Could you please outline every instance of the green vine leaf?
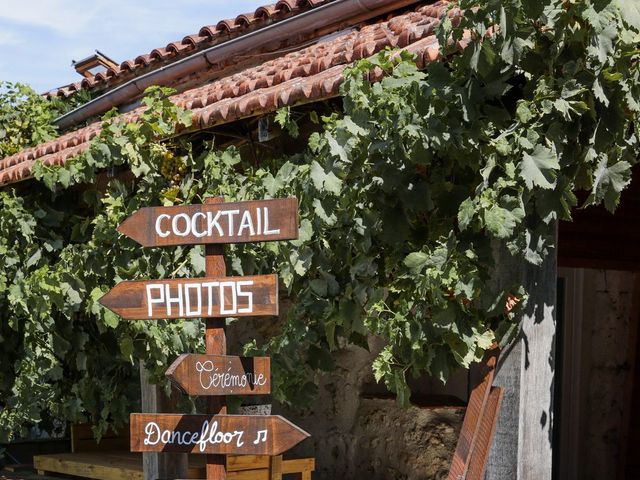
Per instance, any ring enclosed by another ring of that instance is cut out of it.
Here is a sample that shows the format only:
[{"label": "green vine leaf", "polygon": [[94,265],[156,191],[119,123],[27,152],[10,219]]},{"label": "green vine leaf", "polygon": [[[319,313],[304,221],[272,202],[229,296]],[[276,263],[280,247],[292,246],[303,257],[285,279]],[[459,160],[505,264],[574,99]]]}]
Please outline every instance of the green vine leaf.
[{"label": "green vine leaf", "polygon": [[557,157],[551,149],[537,144],[531,154],[524,152],[521,167],[521,175],[525,182],[527,188],[532,189],[538,187],[545,189],[552,189],[555,185],[556,172],[561,168]]}]

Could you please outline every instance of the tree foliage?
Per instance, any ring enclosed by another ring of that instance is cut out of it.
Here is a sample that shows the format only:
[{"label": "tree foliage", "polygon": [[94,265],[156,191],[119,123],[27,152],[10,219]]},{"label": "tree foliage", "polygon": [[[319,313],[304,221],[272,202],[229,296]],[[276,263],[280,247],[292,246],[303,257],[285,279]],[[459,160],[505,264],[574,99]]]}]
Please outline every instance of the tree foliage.
[{"label": "tree foliage", "polygon": [[[352,343],[366,348],[370,333],[387,341],[371,368],[404,405],[410,400],[407,376],[427,372],[445,381],[452,370],[478,360],[495,341],[504,344],[516,333],[519,309],[526,307],[526,292],[517,284],[499,290],[490,277],[495,266],[491,248],[500,243],[529,263],[539,264],[554,246],[555,221],[570,218],[577,188],[589,191],[587,204],[601,203],[614,211],[638,157],[640,13],[632,2],[535,0],[460,1],[465,14],[458,23],[447,17],[437,29],[443,59],[418,69],[409,54],[385,52],[350,68],[342,88],[344,112],[317,119],[317,132],[308,137],[308,147],[295,156],[267,156],[258,164],[243,160],[236,149],[217,150],[214,141],[194,142],[178,133],[190,124],[190,114],[173,106],[162,89],[152,89],[145,101],[148,108],[139,122],[126,124],[109,115],[89,151],[56,168],[35,165],[36,184],[26,193],[0,192],[0,320],[0,421],[5,435],[51,416],[75,420],[89,416],[102,426],[123,421],[130,410],[136,359],[143,359],[159,379],[174,355],[202,347],[200,322],[123,322],[97,305],[97,298],[122,279],[200,276],[204,269],[202,248],[144,249],[115,233],[117,225],[141,206],[201,202],[205,197],[223,194],[229,201],[295,195],[300,199],[300,237],[297,241],[233,246],[227,249],[230,270],[239,275],[277,271],[293,302],[277,336],[244,346],[247,353],[266,352],[274,357],[274,394],[281,400],[301,405],[313,393],[316,371],[332,368],[331,351]],[[288,109],[276,117],[291,136],[301,134]],[[379,83],[369,83],[366,73],[380,68],[386,76]],[[130,170],[133,175],[113,175],[103,189],[100,179],[113,170]],[[461,51],[459,39],[469,43]]]},{"label": "tree foliage", "polygon": [[36,93],[28,86],[20,83],[0,82],[0,157],[4,158],[18,152],[26,147],[41,143],[54,137],[57,130],[52,125],[56,112],[53,104]]}]

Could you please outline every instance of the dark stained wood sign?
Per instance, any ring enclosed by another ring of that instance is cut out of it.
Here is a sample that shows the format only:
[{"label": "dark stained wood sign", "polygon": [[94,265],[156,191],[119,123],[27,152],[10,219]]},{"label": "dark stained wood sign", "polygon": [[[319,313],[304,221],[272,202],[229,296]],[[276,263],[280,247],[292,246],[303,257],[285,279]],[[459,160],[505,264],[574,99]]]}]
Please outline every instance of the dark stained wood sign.
[{"label": "dark stained wood sign", "polygon": [[280,416],[210,415],[148,414],[135,414],[130,414],[131,452],[156,452],[247,455],[280,455],[311,435]]},{"label": "dark stained wood sign", "polygon": [[270,357],[242,357],[221,355],[189,354],[183,354],[178,357],[165,373],[168,378],[182,390],[189,395],[253,395],[270,393]]},{"label": "dark stained wood sign", "polygon": [[139,281],[122,281],[99,300],[101,304],[127,320],[144,320],[201,317],[228,317],[278,315],[278,284],[277,275],[261,275],[253,276]]},{"label": "dark stained wood sign", "polygon": [[243,202],[214,203],[165,207],[147,207],[140,209],[122,223],[118,228],[119,232],[146,247],[175,245],[240,243],[294,239],[298,238],[298,203],[296,198],[291,198],[249,201]]}]

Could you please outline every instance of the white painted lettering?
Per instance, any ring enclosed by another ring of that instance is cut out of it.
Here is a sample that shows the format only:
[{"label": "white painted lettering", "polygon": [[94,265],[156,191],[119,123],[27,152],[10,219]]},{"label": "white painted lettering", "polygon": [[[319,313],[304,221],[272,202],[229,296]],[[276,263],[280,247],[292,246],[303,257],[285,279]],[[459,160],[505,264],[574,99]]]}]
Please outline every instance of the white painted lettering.
[{"label": "white painted lettering", "polygon": [[269,230],[269,214],[268,207],[264,207],[264,235],[276,235],[280,233],[280,229]]},{"label": "white painted lettering", "polygon": [[155,445],[159,443],[161,434],[159,426],[155,422],[151,422],[146,425],[145,430],[146,437],[144,440],[144,445]]},{"label": "white painted lettering", "polygon": [[[219,295],[220,305],[220,315],[232,315],[237,313],[237,297],[235,287],[236,287],[235,282],[229,281],[227,282],[220,282],[220,291]],[[231,302],[232,304],[231,309],[225,309],[226,297],[225,299],[224,291],[225,287],[229,287],[231,290]]]},{"label": "white painted lettering", "polygon": [[214,228],[218,231],[218,236],[223,236],[224,233],[219,223],[219,220],[221,215],[221,211],[218,211],[214,217],[212,212],[207,212],[207,234],[209,237],[213,236],[213,230]]},{"label": "white painted lettering", "polygon": [[262,233],[262,225],[261,208],[257,206],[256,211],[257,235],[261,235]]},{"label": "white painted lettering", "polygon": [[[172,230],[175,235],[183,237],[188,236],[191,231],[191,219],[186,213],[182,213],[173,217],[172,224]],[[184,219],[185,228],[183,230],[179,230],[179,219]]]},{"label": "white painted lettering", "polygon": [[177,290],[177,297],[171,297],[171,291],[170,284],[166,283],[165,286],[165,295],[166,311],[168,316],[172,316],[172,309],[171,304],[178,304],[179,316],[184,316],[184,309],[183,296],[182,285],[179,284]]},{"label": "white painted lettering", "polygon": [[240,211],[236,209],[234,210],[228,210],[220,211],[220,213],[227,216],[227,235],[229,236],[233,236],[235,231],[234,226],[234,216],[240,213]]},{"label": "white painted lettering", "polygon": [[229,389],[230,393],[234,393],[234,388],[240,387],[241,388],[263,386],[267,384],[267,379],[263,373],[244,372],[240,374],[230,373],[232,369],[232,365],[230,361],[227,372],[220,372],[213,361],[208,360],[203,362],[199,361],[195,363],[195,369],[199,376],[200,385],[204,390],[217,389]]},{"label": "white painted lettering", "polygon": [[238,308],[238,313],[249,313],[253,312],[253,292],[246,292],[242,291],[242,286],[251,286],[255,283],[252,281],[237,281],[236,284],[236,293],[238,298],[247,298],[247,306],[242,308]]},{"label": "white painted lettering", "polygon": [[160,214],[157,218],[155,224],[155,228],[157,235],[163,238],[167,238],[170,234],[169,230],[162,231],[161,227],[161,223],[164,218],[170,219],[170,215],[166,214]]},{"label": "white painted lettering", "polygon": [[[162,284],[147,284],[146,287],[147,298],[148,316],[151,317],[153,316],[153,304],[164,304],[164,288]],[[152,290],[157,290],[160,294],[157,298],[152,295]]]},{"label": "white painted lettering", "polygon": [[[200,431],[161,430],[158,424],[154,422],[148,422],[144,429],[146,437],[143,441],[144,445],[157,445],[161,443],[164,445],[197,445],[201,453],[204,452],[209,445],[222,444],[231,445],[235,441],[236,447],[241,448],[244,444],[243,439],[244,431],[235,430],[232,432],[219,430],[219,425],[218,421],[210,422],[206,419],[202,424]],[[258,438],[265,438],[261,441],[266,441],[266,430],[258,431]],[[254,444],[259,443],[254,440]]]},{"label": "white painted lettering", "polygon": [[219,282],[203,282],[202,285],[203,288],[207,288],[208,300],[208,306],[207,315],[212,315],[212,310],[213,306],[215,303],[215,298],[213,294],[213,287],[215,287],[219,286]]},{"label": "white painted lettering", "polygon": [[[185,296],[186,304],[186,316],[202,316],[202,300],[201,283],[192,283],[190,284],[185,284],[184,287]],[[193,290],[195,288],[197,301],[195,310],[192,310],[192,306],[191,297],[189,290]]]},{"label": "white painted lettering", "polygon": [[252,218],[249,210],[245,210],[242,217],[240,225],[238,231],[237,236],[242,236],[243,230],[248,229],[249,235],[254,236],[255,232]]},{"label": "white painted lettering", "polygon": [[198,231],[197,228],[198,223],[197,219],[199,216],[202,217],[204,223],[206,216],[203,212],[196,212],[192,217],[191,222],[193,235],[198,238],[204,237],[206,235],[207,231],[203,229],[204,230]]}]

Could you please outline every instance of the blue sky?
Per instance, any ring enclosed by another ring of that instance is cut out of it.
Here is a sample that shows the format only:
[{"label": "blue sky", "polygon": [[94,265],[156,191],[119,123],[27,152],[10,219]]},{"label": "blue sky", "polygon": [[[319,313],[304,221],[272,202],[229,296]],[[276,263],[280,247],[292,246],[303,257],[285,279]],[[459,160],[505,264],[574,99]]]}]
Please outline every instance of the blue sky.
[{"label": "blue sky", "polygon": [[79,60],[93,54],[96,49],[118,62],[130,59],[198,31],[202,25],[214,25],[221,19],[234,17],[241,13],[251,12],[261,5],[273,3],[267,0],[28,0],[0,0],[0,80],[28,83],[39,93],[82,79],[71,66],[71,60]]}]

